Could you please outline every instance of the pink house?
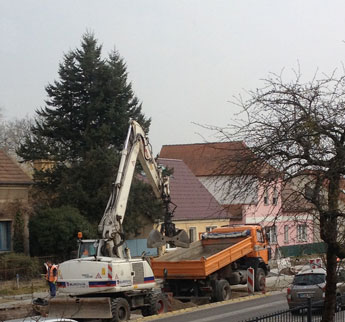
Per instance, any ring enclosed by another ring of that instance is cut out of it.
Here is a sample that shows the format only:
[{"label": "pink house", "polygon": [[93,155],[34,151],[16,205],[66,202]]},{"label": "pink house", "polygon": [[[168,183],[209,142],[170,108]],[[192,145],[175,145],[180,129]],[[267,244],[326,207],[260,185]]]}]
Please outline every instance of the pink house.
[{"label": "pink house", "polygon": [[[236,165],[239,159],[251,152],[244,142],[222,142],[218,143],[207,143],[176,145],[163,145],[160,154],[160,158],[181,159],[188,166],[193,173],[215,198],[229,213],[230,223],[235,224],[260,224],[265,227],[270,240],[273,256],[280,256],[276,249],[285,250],[292,246],[303,245],[314,242],[314,228],[313,221],[303,212],[294,210],[283,206],[282,199],[284,195],[281,182],[277,179],[274,185],[267,187],[250,173],[240,173]],[[247,188],[245,192],[241,188],[244,184]],[[228,166],[224,166],[225,162]]]}]

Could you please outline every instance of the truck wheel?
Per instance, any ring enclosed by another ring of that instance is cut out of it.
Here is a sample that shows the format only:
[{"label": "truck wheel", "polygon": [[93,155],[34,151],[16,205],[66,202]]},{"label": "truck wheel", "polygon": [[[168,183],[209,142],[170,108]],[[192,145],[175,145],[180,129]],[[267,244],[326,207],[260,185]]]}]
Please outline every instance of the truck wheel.
[{"label": "truck wheel", "polygon": [[143,317],[157,314],[161,314],[167,312],[167,300],[163,294],[162,293],[152,292],[154,293],[150,293],[148,297],[149,305],[142,308],[141,310]]},{"label": "truck wheel", "polygon": [[263,291],[265,287],[265,279],[266,277],[265,272],[262,268],[258,268],[255,275],[255,286],[254,284],[255,291]]},{"label": "truck wheel", "polygon": [[111,309],[113,317],[108,321],[112,322],[115,322],[126,321],[130,319],[130,310],[129,305],[126,299],[124,298],[114,298],[116,299],[112,299],[111,305]]},{"label": "truck wheel", "polygon": [[229,300],[231,297],[231,289],[229,284],[227,280],[222,279],[217,281],[216,280],[215,289],[215,300],[218,301],[222,301]]}]

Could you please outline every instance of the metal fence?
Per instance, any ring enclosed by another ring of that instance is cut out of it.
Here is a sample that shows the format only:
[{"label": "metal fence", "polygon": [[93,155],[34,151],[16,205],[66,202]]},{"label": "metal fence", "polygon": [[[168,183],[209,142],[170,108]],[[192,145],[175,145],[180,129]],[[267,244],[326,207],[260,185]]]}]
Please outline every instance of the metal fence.
[{"label": "metal fence", "polygon": [[33,258],[35,265],[29,265],[29,261],[24,261],[21,259],[12,259],[0,260],[0,281],[6,281],[16,279],[18,276],[25,277],[28,275],[30,277],[40,277],[41,274],[45,273],[45,269],[43,264],[48,260],[49,260],[57,264],[59,259],[55,256],[47,256],[45,257],[39,257]]},{"label": "metal fence", "polygon": [[[315,307],[316,303],[312,303],[310,298],[305,306],[298,307],[298,308],[281,311],[276,312],[269,314],[260,316],[242,321],[243,322],[318,322],[322,320],[322,309]],[[339,310],[341,311],[335,312],[334,322],[345,322],[345,311]]]}]

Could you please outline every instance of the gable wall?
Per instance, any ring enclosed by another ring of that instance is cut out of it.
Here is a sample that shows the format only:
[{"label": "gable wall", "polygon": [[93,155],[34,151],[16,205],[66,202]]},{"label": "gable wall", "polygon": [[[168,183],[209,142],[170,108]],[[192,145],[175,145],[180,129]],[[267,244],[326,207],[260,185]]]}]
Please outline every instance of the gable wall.
[{"label": "gable wall", "polygon": [[0,186],[0,204],[3,203],[14,201],[27,201],[28,199],[28,187],[24,186],[23,187],[19,186]]}]

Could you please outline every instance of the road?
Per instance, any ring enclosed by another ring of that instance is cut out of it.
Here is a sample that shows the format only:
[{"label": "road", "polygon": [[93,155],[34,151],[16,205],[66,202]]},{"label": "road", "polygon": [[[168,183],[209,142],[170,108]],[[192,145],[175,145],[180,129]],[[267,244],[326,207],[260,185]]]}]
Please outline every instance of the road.
[{"label": "road", "polygon": [[[170,312],[161,316],[162,317],[156,316],[143,318],[139,315],[133,315],[131,321],[135,322],[135,319],[140,319],[137,321],[150,321],[179,322],[183,321],[194,322],[217,322],[224,321],[239,322],[248,319],[265,315],[279,311],[288,309],[285,293],[273,292],[273,294],[268,295],[258,298],[254,296],[252,299],[244,298],[226,303],[216,303],[174,312]],[[38,321],[45,321],[41,317],[36,317],[31,320],[27,319],[7,320],[9,322]],[[340,322],[345,321],[345,310],[337,314],[335,321]],[[321,320],[320,311],[317,315],[315,311],[312,322],[316,322]],[[302,316],[298,315],[296,321],[301,321]],[[289,321],[293,321],[290,317]]]},{"label": "road", "polygon": [[[186,310],[177,311],[162,315],[162,317],[157,316],[144,318],[145,321],[155,320],[172,322],[177,321],[186,321],[191,322],[195,321],[208,322],[228,320],[234,322],[260,315],[285,309],[287,308],[286,298],[284,294],[277,292],[273,295],[268,295],[261,298],[256,298],[256,296],[249,300],[242,298],[235,299],[233,303],[230,300],[228,304],[220,303],[215,303],[197,307],[190,308]],[[133,314],[131,320],[143,319],[141,315]],[[6,320],[9,322],[23,322],[23,319],[16,319],[14,320]],[[45,320],[39,317],[34,317],[32,321],[43,321]]]},{"label": "road", "polygon": [[[261,315],[263,315],[282,310],[288,309],[288,307],[285,294],[281,293],[277,293],[272,295],[268,295],[260,298],[256,298],[249,300],[234,302],[228,304],[216,305],[209,305],[202,307],[202,306],[190,312],[185,313],[181,312],[176,313],[172,311],[171,316],[164,315],[164,317],[160,318],[155,317],[154,320],[168,322],[178,322],[183,321],[194,322],[205,322],[228,321],[235,322],[240,321]],[[146,321],[151,319],[145,318]]]},{"label": "road", "polygon": [[[165,314],[160,318],[157,316],[144,318],[145,321],[155,320],[160,321],[175,322],[186,321],[191,322],[195,321],[202,322],[210,322],[223,321],[227,320],[233,322],[239,321],[260,315],[266,314],[280,310],[287,309],[287,304],[285,294],[273,292],[276,294],[264,296],[260,298],[252,297],[254,299],[246,300],[240,298],[232,302],[230,300],[228,304],[220,303],[215,303],[179,311],[172,312]],[[132,320],[138,318],[142,319],[141,315],[133,315]],[[22,322],[24,319],[18,319],[16,320],[7,320],[13,322]],[[45,320],[38,317],[38,321],[43,321]]]},{"label": "road", "polygon": [[[172,312],[165,315],[160,318],[156,316],[151,318],[147,317],[145,321],[154,320],[168,322],[179,322],[183,321],[194,322],[220,322],[226,321],[237,322],[274,313],[280,311],[284,311],[288,309],[285,293],[273,292],[273,294],[259,298],[247,299],[242,301],[225,304],[206,305],[196,308],[189,312]],[[291,313],[287,313],[288,316],[282,316],[277,320],[284,321],[306,321],[306,313],[302,313],[295,316],[291,315]],[[334,322],[345,322],[345,311],[337,312],[336,314]],[[320,309],[317,311],[313,311],[312,322],[320,322],[322,317]]]}]

